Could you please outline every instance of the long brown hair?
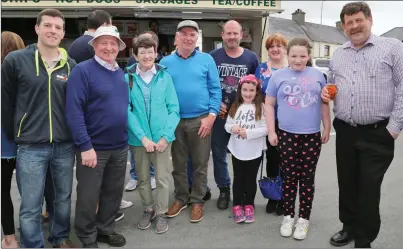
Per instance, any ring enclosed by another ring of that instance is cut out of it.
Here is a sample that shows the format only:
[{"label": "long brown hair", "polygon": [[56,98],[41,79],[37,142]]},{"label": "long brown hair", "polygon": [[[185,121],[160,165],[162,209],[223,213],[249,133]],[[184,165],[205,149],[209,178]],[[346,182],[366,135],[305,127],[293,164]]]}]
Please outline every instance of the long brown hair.
[{"label": "long brown hair", "polygon": [[21,37],[15,33],[7,31],[5,31],[1,33],[1,63],[7,55],[11,52],[17,50],[25,48],[24,42],[23,41]]},{"label": "long brown hair", "polygon": [[264,101],[263,95],[261,87],[261,84],[258,79],[257,84],[253,81],[246,81],[243,83],[238,85],[236,97],[235,101],[231,106],[231,107],[229,111],[229,116],[234,119],[239,106],[243,104],[242,91],[242,85],[245,84],[252,84],[256,86],[256,95],[253,101],[253,104],[255,104],[255,110],[256,108],[255,115],[255,120],[257,121],[261,119],[262,115],[262,108]]}]

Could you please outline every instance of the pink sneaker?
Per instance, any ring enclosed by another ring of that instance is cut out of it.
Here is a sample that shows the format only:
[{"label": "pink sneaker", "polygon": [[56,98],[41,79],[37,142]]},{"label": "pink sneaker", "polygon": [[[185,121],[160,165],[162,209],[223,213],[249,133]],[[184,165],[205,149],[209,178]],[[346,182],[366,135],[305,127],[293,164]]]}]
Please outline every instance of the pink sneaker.
[{"label": "pink sneaker", "polygon": [[245,223],[253,223],[255,221],[254,208],[252,205],[246,205],[245,208],[245,214],[246,218]]},{"label": "pink sneaker", "polygon": [[243,208],[239,205],[233,207],[233,218],[235,222],[236,223],[238,224],[244,222],[246,219],[246,217],[245,217]]}]

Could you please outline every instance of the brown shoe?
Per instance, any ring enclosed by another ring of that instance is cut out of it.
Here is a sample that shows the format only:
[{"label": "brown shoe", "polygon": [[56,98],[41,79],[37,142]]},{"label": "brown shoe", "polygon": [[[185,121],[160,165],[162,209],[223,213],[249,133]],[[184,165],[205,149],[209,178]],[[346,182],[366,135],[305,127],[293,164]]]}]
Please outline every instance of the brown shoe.
[{"label": "brown shoe", "polygon": [[166,214],[166,217],[171,218],[175,217],[180,214],[180,213],[183,209],[187,208],[187,204],[182,202],[178,200],[175,200],[175,201],[172,206],[171,206]]},{"label": "brown shoe", "polygon": [[204,204],[193,204],[192,206],[191,217],[190,222],[195,223],[200,222],[202,220],[204,213]]},{"label": "brown shoe", "polygon": [[70,240],[66,240],[64,241],[58,245],[52,247],[55,248],[75,248],[75,247],[71,241]]}]

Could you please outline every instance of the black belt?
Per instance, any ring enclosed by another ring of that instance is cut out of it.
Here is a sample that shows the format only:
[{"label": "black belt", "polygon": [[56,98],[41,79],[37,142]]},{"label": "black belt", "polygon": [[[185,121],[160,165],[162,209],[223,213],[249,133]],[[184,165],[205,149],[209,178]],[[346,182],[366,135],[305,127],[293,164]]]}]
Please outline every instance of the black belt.
[{"label": "black belt", "polygon": [[363,125],[359,124],[352,124],[348,122],[342,121],[344,120],[338,119],[337,118],[335,119],[345,124],[356,127],[363,128],[371,128],[376,129],[378,127],[386,127],[389,122],[389,118],[376,122],[377,123]]}]

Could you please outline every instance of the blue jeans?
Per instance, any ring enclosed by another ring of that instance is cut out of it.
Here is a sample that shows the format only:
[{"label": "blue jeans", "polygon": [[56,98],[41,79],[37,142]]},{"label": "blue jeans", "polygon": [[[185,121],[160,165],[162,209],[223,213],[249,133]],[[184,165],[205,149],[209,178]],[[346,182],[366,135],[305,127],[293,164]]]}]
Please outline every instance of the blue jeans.
[{"label": "blue jeans", "polygon": [[[131,178],[134,180],[137,180],[136,172],[135,170],[135,166],[134,157],[130,150],[129,149],[129,154],[130,162],[131,166],[130,171]],[[151,163],[150,170],[150,176],[153,177],[154,177],[155,173],[155,170],[153,165]]]},{"label": "blue jeans", "polygon": [[73,177],[73,173],[75,146],[71,143],[53,143],[51,144],[22,144],[18,146],[17,156],[16,179],[21,198],[20,213],[19,217],[21,230],[20,237],[21,247],[34,248],[44,247],[43,232],[42,227],[41,216],[44,194],[47,172],[49,170],[50,179],[48,179],[52,186],[51,192],[53,195],[48,204],[52,206],[49,218],[49,224],[50,234],[49,241],[54,247],[69,238],[70,226],[71,198]]},{"label": "blue jeans", "polygon": [[226,162],[227,156],[227,148],[230,137],[230,134],[226,132],[224,127],[226,120],[219,117],[217,117],[214,123],[212,131],[212,143],[211,145],[213,161],[214,169],[214,176],[216,183],[219,188],[224,187],[230,187],[231,181],[229,174],[227,160]]},{"label": "blue jeans", "polygon": [[51,174],[49,169],[48,168],[46,179],[44,193],[44,199],[45,203],[46,211],[49,215],[52,213],[53,213],[53,205],[50,204],[52,203],[54,194],[52,180]]}]

